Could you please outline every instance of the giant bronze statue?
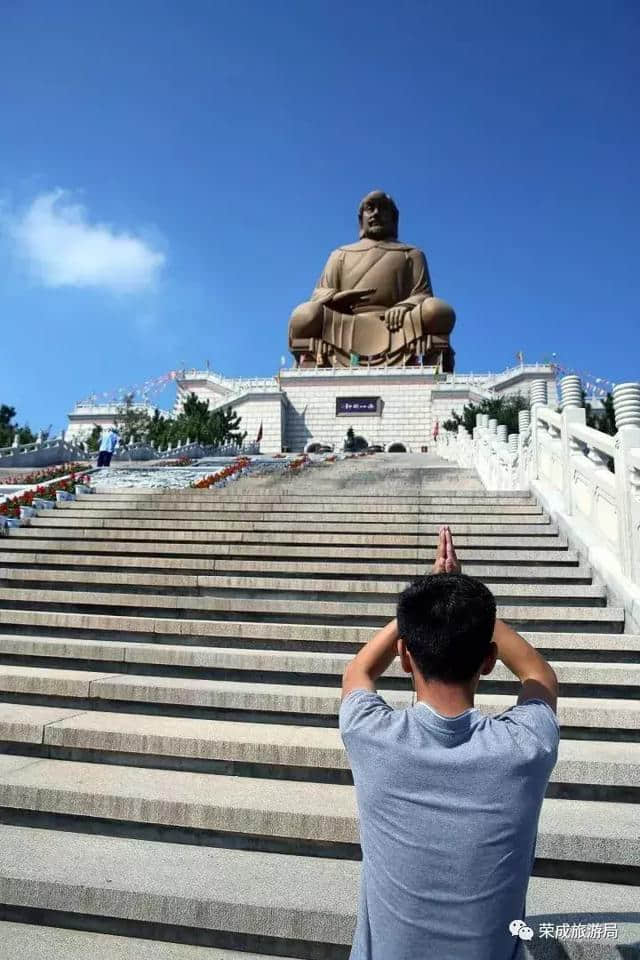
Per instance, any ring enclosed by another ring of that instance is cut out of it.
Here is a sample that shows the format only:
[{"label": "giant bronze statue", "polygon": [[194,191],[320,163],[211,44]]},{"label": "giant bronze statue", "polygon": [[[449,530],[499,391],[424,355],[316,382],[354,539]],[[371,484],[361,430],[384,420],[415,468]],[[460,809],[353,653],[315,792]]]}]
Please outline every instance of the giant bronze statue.
[{"label": "giant bronze statue", "polygon": [[299,366],[400,365],[437,364],[444,373],[454,370],[454,354],[449,337],[455,323],[455,312],[445,301],[434,297],[425,255],[418,248],[398,242],[398,210],[392,198],[380,191],[373,191],[362,200],[359,209],[360,240],[332,252],[310,300],[293,310],[289,326],[289,344]]}]

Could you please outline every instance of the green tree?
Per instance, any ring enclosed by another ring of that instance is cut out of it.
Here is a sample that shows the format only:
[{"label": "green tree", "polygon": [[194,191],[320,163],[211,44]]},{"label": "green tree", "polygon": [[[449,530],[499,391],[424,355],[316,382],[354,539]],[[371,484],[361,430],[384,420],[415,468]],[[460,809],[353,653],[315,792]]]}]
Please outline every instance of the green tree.
[{"label": "green tree", "polygon": [[617,431],[615,419],[614,407],[612,394],[608,393],[603,399],[602,404],[602,408],[594,411],[590,403],[585,402],[586,418],[586,425],[593,428],[601,431],[611,436],[615,435]]},{"label": "green tree", "polygon": [[15,431],[18,437],[19,444],[27,444],[34,443],[38,436],[26,425],[23,426],[18,426]]},{"label": "green tree", "polygon": [[171,432],[173,421],[163,415],[160,410],[156,408],[153,415],[150,419],[148,427],[148,440],[150,444],[158,449],[164,449],[171,441]]},{"label": "green tree", "polygon": [[100,445],[102,434],[102,426],[95,424],[87,439],[87,448],[89,452],[94,452],[98,451]]},{"label": "green tree", "polygon": [[12,422],[16,413],[16,409],[3,403],[0,407],[0,448],[11,445],[15,431],[15,426]]},{"label": "green tree", "polygon": [[471,403],[464,406],[462,414],[452,410],[451,419],[444,421],[442,425],[443,429],[456,432],[462,424],[471,434],[476,424],[476,415],[480,413],[496,419],[499,424],[506,424],[509,433],[519,433],[518,415],[521,410],[528,410],[530,405],[529,399],[518,393],[500,397],[483,399],[479,404]]},{"label": "green tree", "polygon": [[146,410],[136,409],[133,402],[133,394],[125,397],[124,404],[118,409],[115,421],[115,425],[120,435],[120,439],[123,446],[132,444],[148,442],[149,425],[152,419]]},{"label": "green tree", "polygon": [[21,426],[14,422],[16,411],[14,407],[4,404],[0,405],[0,447],[10,446],[13,442],[16,435],[18,436],[19,443],[23,444],[32,443],[36,440],[36,436],[27,425]]},{"label": "green tree", "polygon": [[221,439],[217,442],[222,443],[233,443],[239,445],[243,443],[248,433],[240,430],[241,418],[233,408],[228,407],[221,410],[214,411],[218,426],[217,426]]},{"label": "green tree", "polygon": [[123,445],[134,443],[148,443],[157,448],[163,449],[170,445],[182,444],[190,440],[206,445],[217,446],[228,443],[242,444],[247,434],[240,429],[241,418],[232,408],[210,409],[209,401],[200,399],[192,392],[184,401],[182,409],[177,417],[166,416],[157,408],[151,417],[148,412],[134,407],[132,396],[128,396],[118,411],[116,422]]},{"label": "green tree", "polygon": [[200,400],[195,393],[191,393],[185,400],[181,412],[174,420],[172,430],[175,440],[182,442],[189,440],[203,444],[217,446],[228,443],[241,444],[246,437],[246,431],[240,431],[241,418],[232,408],[228,407],[211,411],[208,400]]}]

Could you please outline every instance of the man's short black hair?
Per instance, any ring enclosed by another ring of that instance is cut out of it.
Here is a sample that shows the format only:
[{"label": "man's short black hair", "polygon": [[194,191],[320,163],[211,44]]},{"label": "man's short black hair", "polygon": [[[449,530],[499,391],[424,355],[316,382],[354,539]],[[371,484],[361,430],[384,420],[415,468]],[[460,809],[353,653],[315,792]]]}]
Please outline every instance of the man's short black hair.
[{"label": "man's short black hair", "polygon": [[463,574],[434,574],[419,578],[406,588],[400,596],[397,613],[399,635],[403,638],[417,668],[426,679],[432,678],[451,683],[463,683],[471,679],[479,669],[489,649],[495,627],[496,603],[492,592],[479,580]]}]

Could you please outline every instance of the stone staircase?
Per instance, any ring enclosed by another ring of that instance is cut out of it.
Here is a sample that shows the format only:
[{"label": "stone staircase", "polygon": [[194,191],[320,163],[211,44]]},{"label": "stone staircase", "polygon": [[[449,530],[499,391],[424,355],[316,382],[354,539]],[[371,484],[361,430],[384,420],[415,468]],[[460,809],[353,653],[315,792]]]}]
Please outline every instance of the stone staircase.
[{"label": "stone staircase", "polygon": [[[220,491],[102,492],[41,515],[0,542],[0,954],[4,960],[86,960],[88,956],[134,960],[256,960],[277,955],[309,960],[347,958],[356,909],[360,853],[353,789],[337,727],[341,670],[363,641],[392,616],[398,590],[429,565],[439,524],[450,522],[465,571],[486,581],[498,598],[500,616],[510,621],[552,661],[560,679],[561,748],[542,813],[527,915],[535,931],[540,922],[618,923],[618,942],[595,941],[589,954],[583,942],[536,939],[525,945],[528,957],[638,957],[640,860],[640,636],[625,632],[624,611],[609,602],[604,590],[530,496],[484,492],[474,475],[431,458],[380,457],[314,468],[289,481],[248,478]],[[495,713],[513,702],[517,686],[501,664],[481,685],[478,707]],[[395,662],[380,687],[394,707],[411,703],[410,685]]]}]

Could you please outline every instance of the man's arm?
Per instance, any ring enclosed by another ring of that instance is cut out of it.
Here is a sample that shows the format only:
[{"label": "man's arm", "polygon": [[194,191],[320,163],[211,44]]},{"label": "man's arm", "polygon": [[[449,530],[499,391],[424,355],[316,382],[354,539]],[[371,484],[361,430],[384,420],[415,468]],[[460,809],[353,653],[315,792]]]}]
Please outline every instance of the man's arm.
[{"label": "man's arm", "polygon": [[518,698],[518,704],[530,699],[541,699],[548,703],[555,713],[558,693],[558,681],[554,670],[535,648],[504,622],[497,619],[493,638],[498,648],[498,657],[512,673],[516,675],[523,685]]},{"label": "man's arm", "polygon": [[[387,670],[397,654],[398,638],[397,620],[394,619],[379,631],[358,653],[344,670],[342,685],[342,699],[354,690],[360,689],[375,691],[378,678]],[[440,531],[435,562],[430,572],[433,574],[459,571],[459,566],[453,545],[450,528],[445,525]]]},{"label": "man's arm", "polygon": [[359,652],[344,670],[342,684],[342,699],[354,690],[362,689],[375,692],[377,679],[382,675],[393,661],[397,653],[398,630],[396,618],[379,631]]}]

